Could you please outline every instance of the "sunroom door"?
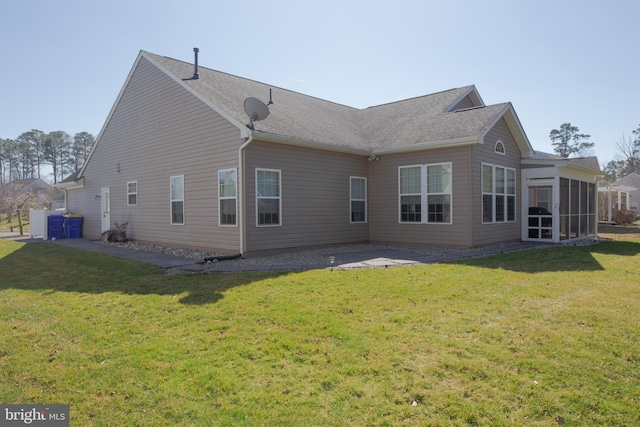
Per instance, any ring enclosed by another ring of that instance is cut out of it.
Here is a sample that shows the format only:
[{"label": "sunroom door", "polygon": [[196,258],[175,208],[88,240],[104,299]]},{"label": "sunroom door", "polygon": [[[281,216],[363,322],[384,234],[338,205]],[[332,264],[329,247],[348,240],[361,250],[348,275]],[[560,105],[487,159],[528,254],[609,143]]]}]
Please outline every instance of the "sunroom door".
[{"label": "sunroom door", "polygon": [[528,226],[527,233],[529,240],[536,240],[553,241],[553,186],[529,186]]}]

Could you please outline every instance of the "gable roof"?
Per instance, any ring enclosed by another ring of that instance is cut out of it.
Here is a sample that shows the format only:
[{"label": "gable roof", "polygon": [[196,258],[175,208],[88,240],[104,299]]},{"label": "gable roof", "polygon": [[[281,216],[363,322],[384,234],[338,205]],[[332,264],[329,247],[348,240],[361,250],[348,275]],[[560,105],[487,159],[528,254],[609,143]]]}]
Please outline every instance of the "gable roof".
[{"label": "gable roof", "polygon": [[[534,152],[510,103],[485,106],[474,85],[362,109],[351,107],[200,66],[198,70],[199,78],[193,79],[193,64],[141,50],[85,163],[72,182],[76,182],[81,178],[122,95],[140,61],[148,61],[239,129],[241,138],[246,138],[252,133],[261,139],[284,143],[310,145],[322,149],[364,154],[419,150],[483,143],[483,138],[498,120],[505,119],[524,157],[530,157]],[[272,90],[274,103],[269,107],[270,113],[267,119],[254,123],[254,131],[247,127],[249,120],[244,110],[244,100],[250,96],[265,100]]]},{"label": "gable roof", "polygon": [[[227,113],[238,123],[247,123],[248,119],[243,107],[246,97],[266,98],[272,89],[274,104],[270,106],[270,114],[267,119],[255,123],[256,133],[314,142],[328,146],[340,146],[372,152],[406,149],[423,149],[449,143],[482,143],[482,138],[499,118],[508,113],[508,123],[524,153],[529,154],[533,151],[509,103],[485,106],[474,85],[468,86],[363,109],[354,108],[199,66],[199,80],[192,79],[193,64],[142,51],[143,56]],[[454,110],[466,97],[473,107]]]},{"label": "gable roof", "polygon": [[9,185],[13,187],[17,192],[25,193],[31,191],[45,190],[51,188],[51,185],[46,182],[40,178],[32,178],[30,179],[16,179],[9,182]]},{"label": "gable roof", "polygon": [[636,173],[630,173],[624,177],[614,182],[611,186],[614,187],[621,187],[623,186],[635,189],[631,191],[640,190],[640,174]]}]

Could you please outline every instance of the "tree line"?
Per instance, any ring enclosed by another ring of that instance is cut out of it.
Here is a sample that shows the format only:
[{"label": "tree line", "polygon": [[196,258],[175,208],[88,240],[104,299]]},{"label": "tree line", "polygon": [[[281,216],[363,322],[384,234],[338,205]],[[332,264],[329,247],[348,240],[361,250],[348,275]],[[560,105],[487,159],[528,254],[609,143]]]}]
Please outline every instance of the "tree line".
[{"label": "tree line", "polygon": [[7,183],[19,179],[47,178],[44,174],[45,166],[50,166],[52,170],[50,174],[51,182],[58,183],[71,174],[78,171],[87,159],[96,138],[88,132],[78,132],[73,137],[61,130],[46,133],[36,128],[21,134],[15,139],[0,139],[0,184]]}]

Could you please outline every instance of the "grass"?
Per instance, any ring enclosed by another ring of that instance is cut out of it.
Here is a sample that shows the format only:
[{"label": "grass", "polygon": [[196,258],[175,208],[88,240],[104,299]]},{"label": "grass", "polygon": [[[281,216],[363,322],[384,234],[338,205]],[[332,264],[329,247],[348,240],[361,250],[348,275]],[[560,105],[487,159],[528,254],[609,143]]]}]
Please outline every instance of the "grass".
[{"label": "grass", "polygon": [[625,237],[593,246],[538,249],[455,263],[377,270],[195,275],[167,275],[148,265],[62,247],[47,242],[26,244],[0,239],[0,403],[70,403],[72,425],[237,425],[241,426],[284,425],[307,426],[330,425],[412,426],[419,425],[603,425],[640,425],[640,328],[640,239]]},{"label": "grass", "polygon": [[[0,212],[0,232],[10,232],[12,225],[15,232],[19,232],[20,228],[19,227],[19,222],[17,216],[13,215],[10,223],[6,214]],[[30,229],[29,218],[28,215],[26,218],[22,218],[23,233],[28,234]]]}]

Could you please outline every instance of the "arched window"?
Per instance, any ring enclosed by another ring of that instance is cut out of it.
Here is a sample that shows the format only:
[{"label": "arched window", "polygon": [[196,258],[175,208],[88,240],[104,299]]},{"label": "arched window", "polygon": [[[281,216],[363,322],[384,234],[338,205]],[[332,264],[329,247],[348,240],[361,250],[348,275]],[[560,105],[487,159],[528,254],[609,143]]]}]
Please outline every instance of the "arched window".
[{"label": "arched window", "polygon": [[505,147],[502,141],[498,140],[495,145],[494,150],[495,153],[499,154],[506,155]]}]

